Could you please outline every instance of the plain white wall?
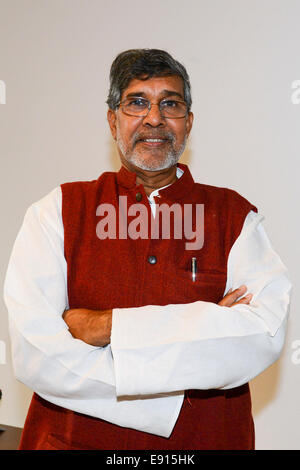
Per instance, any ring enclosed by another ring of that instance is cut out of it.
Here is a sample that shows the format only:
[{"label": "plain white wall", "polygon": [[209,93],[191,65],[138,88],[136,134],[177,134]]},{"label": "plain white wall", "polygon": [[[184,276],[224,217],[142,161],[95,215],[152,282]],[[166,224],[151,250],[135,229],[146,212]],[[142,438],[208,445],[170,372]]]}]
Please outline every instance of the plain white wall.
[{"label": "plain white wall", "polygon": [[[119,169],[119,162],[106,120],[106,103],[109,68],[116,54],[128,48],[150,47],[165,49],[186,66],[191,78],[195,121],[187,149],[181,160],[189,164],[195,179],[200,182],[234,189],[254,204],[265,217],[265,227],[276,249],[287,266],[294,286],[289,328],[284,352],[280,360],[251,383],[258,449],[300,449],[299,436],[300,323],[297,307],[299,292],[297,277],[299,270],[299,223],[297,207],[299,199],[300,105],[292,96],[294,82],[300,79],[299,49],[300,37],[300,1],[294,0],[152,0],[147,3],[136,0],[119,0],[112,2],[100,0],[0,0],[0,78],[6,89],[6,102],[0,101],[1,213],[1,284],[4,278],[10,253],[27,207],[58,185],[67,181],[96,179],[103,171]],[[5,349],[6,359],[0,356],[0,386],[3,396],[0,406],[0,423],[23,427],[32,392],[14,379],[10,355],[6,308],[1,297],[0,314],[0,334],[1,350]]]}]

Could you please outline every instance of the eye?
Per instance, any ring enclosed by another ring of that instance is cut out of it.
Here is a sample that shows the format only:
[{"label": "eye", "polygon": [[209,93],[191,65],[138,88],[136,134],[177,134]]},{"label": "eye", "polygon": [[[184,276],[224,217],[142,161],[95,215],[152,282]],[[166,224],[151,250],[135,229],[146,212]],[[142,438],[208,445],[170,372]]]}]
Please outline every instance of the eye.
[{"label": "eye", "polygon": [[161,102],[161,106],[164,108],[176,108],[178,106],[178,102],[175,100],[164,100]]},{"label": "eye", "polygon": [[127,106],[131,107],[140,108],[144,108],[148,106],[148,101],[142,98],[138,98],[132,98],[128,99],[128,101]]}]

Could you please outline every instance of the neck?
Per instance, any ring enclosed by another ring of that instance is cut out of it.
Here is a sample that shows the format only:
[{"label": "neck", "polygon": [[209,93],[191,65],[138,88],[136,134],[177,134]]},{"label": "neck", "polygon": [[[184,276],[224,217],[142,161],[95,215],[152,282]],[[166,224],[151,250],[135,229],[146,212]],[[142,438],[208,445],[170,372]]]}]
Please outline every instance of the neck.
[{"label": "neck", "polygon": [[123,166],[132,172],[136,173],[136,185],[142,184],[148,197],[154,189],[155,190],[170,184],[174,183],[177,179],[176,172],[177,164],[171,167],[166,169],[155,171],[143,170],[130,164],[126,161],[123,161]]},{"label": "neck", "polygon": [[166,170],[162,170],[155,172],[149,172],[149,174],[145,174],[145,172],[138,174],[137,172],[136,184],[142,184],[148,197],[152,191],[158,189],[175,182],[177,178],[176,173],[176,165]]}]

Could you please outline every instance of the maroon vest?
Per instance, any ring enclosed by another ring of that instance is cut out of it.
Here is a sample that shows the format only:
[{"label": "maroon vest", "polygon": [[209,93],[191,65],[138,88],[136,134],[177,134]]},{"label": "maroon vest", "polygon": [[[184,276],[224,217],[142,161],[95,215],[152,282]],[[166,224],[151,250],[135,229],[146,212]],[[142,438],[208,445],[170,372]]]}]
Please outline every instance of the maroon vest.
[{"label": "maroon vest", "polygon": [[[161,191],[156,203],[170,206],[176,202],[184,210],[185,204],[204,204],[204,243],[201,249],[185,250],[186,239],[143,238],[134,240],[130,238],[119,239],[119,196],[127,196],[128,206],[139,203],[147,207],[150,231],[151,212],[143,185],[136,186],[136,176],[122,167],[118,173],[106,172],[94,181],[65,183],[61,185],[63,198],[62,210],[64,229],[65,255],[68,267],[68,292],[70,308],[107,309],[192,302],[200,300],[218,303],[222,298],[226,284],[227,260],[231,247],[239,235],[248,211],[257,209],[236,192],[228,189],[195,183],[187,166],[179,164],[184,173],[175,183]],[[176,424],[170,437],[165,438],[118,426],[105,421],[68,410],[52,404],[34,394],[24,428],[20,449],[104,449],[108,450],[139,449],[169,449],[173,450],[220,449],[254,449],[254,433],[249,386],[245,385],[229,390],[188,390]],[[113,204],[116,211],[116,239],[100,239],[96,234],[96,228],[101,217],[96,214],[98,205],[105,203]],[[198,269],[196,282],[191,281],[190,267],[192,257],[196,257]],[[128,224],[135,218],[128,216]]]}]

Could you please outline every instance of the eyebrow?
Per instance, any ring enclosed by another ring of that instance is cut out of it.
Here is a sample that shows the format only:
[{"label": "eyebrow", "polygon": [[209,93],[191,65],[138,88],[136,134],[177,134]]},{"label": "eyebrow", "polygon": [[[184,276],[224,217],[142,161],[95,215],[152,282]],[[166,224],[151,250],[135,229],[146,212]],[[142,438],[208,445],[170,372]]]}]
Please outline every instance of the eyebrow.
[{"label": "eyebrow", "polygon": [[[163,99],[170,96],[177,96],[184,100],[184,98],[181,93],[177,92],[173,90],[162,90],[163,98],[161,99]],[[137,97],[143,97],[147,98],[147,94],[144,92],[140,91],[136,91],[128,94],[126,94],[124,98]]]}]

